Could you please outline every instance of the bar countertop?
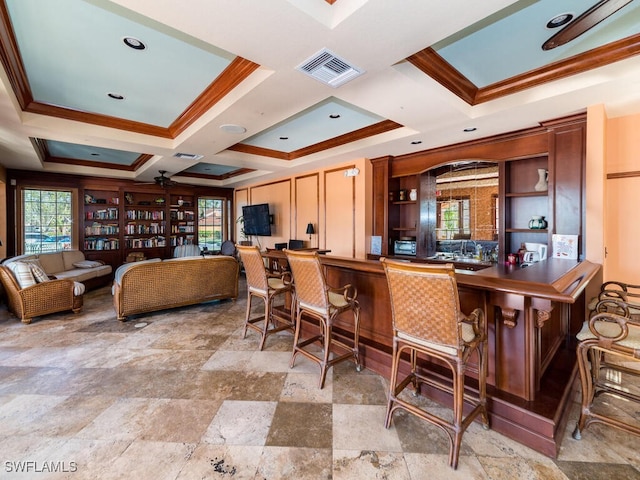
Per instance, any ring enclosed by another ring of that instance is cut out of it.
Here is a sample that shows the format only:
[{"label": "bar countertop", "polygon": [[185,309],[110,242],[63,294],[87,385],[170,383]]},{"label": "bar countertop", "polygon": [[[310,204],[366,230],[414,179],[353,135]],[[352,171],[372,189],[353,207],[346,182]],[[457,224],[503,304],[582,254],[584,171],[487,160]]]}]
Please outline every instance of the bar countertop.
[{"label": "bar countertop", "polygon": [[[600,266],[586,260],[581,261],[551,258],[522,269],[518,265],[501,264],[475,271],[456,269],[456,278],[459,285],[481,288],[485,290],[524,295],[532,297],[537,297],[564,303],[573,303],[582,292],[591,279],[598,273]],[[365,272],[382,272],[383,268],[379,260],[356,260],[349,258],[323,255],[321,261],[324,265],[336,267],[349,268]],[[414,259],[418,262],[424,262],[429,261],[424,259]]]}]

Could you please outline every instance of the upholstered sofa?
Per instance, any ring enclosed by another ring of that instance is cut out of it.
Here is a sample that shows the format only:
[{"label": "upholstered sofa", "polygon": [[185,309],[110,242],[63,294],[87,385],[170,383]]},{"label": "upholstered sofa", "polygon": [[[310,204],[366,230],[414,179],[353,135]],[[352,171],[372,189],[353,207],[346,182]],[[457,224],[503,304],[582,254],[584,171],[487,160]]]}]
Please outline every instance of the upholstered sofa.
[{"label": "upholstered sofa", "polygon": [[239,264],[235,258],[228,256],[199,256],[193,257],[172,258],[164,260],[154,259],[122,265],[115,272],[112,292],[114,306],[118,320],[125,321],[127,316],[221,299],[235,299],[238,295],[238,286]]},{"label": "upholstered sofa", "polygon": [[61,250],[63,251],[34,254],[25,254],[3,260],[2,265],[9,267],[12,262],[31,261],[37,260],[47,275],[53,276],[57,279],[66,279],[83,283],[87,289],[108,285],[111,281],[113,270],[111,265],[86,260],[83,252],[76,250]]}]

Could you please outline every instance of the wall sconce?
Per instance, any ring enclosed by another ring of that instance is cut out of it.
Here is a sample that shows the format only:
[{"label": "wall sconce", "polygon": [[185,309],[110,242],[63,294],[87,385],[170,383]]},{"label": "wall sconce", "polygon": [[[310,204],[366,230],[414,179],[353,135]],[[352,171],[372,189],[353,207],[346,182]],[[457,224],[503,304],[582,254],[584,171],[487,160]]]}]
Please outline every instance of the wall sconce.
[{"label": "wall sconce", "polygon": [[309,240],[311,241],[311,236],[315,234],[315,230],[313,225],[312,223],[308,223],[306,230],[306,234],[310,235],[309,236]]},{"label": "wall sconce", "polygon": [[358,168],[352,168],[344,171],[344,176],[347,177],[353,177],[358,175],[360,171],[359,170]]}]

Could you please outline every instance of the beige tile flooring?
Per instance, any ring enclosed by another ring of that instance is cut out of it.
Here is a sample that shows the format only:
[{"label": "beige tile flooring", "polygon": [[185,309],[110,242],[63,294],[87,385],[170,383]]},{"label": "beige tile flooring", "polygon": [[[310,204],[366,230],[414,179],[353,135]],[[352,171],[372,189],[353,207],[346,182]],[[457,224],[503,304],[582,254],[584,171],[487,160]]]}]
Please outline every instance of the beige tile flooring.
[{"label": "beige tile flooring", "polygon": [[[318,368],[300,356],[292,370],[289,365],[292,336],[287,332],[268,338],[264,352],[257,351],[258,335],[250,330],[245,339],[241,338],[246,291],[242,280],[239,301],[216,302],[138,316],[125,323],[116,320],[108,287],[87,293],[82,314],[62,313],[35,319],[31,325],[23,325],[0,306],[0,478],[5,479],[330,479],[590,479],[640,479],[640,439],[597,425],[592,425],[578,442],[570,437],[579,409],[574,405],[558,459],[552,460],[499,434],[473,424],[465,435],[457,472],[447,466],[448,443],[442,432],[402,412],[396,413],[391,429],[384,428],[387,381],[367,370],[357,374],[352,363],[344,363],[330,370],[324,390],[317,389]],[[640,417],[640,407],[609,402],[607,408],[619,408],[616,414]]]}]

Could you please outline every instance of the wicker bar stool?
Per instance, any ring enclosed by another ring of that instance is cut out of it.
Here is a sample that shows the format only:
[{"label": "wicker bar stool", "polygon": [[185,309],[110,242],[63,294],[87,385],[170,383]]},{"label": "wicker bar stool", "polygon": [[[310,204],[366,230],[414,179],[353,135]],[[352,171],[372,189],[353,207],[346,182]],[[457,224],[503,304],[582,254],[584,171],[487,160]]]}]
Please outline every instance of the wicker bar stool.
[{"label": "wicker bar stool", "polygon": [[[314,251],[284,250],[295,282],[295,330],[293,351],[290,366],[294,367],[296,355],[301,354],[320,365],[321,370],[319,384],[319,388],[323,389],[326,377],[327,369],[339,362],[346,360],[353,357],[358,371],[362,369],[359,354],[359,337],[360,315],[359,305],[356,299],[358,291],[351,285],[346,285],[340,288],[334,288],[327,285],[318,253]],[[350,310],[354,318],[353,337],[350,346],[333,336],[334,321],[337,315]],[[319,333],[303,340],[301,333],[301,320],[303,315],[316,319],[319,323]],[[322,347],[322,352],[318,355],[305,347],[318,342]],[[336,347],[347,352],[340,355],[335,352]]]},{"label": "wicker bar stool", "polygon": [[573,434],[573,439],[580,440],[583,432],[591,423],[601,423],[640,436],[640,428],[637,424],[625,423],[620,415],[615,417],[607,415],[607,410],[594,405],[596,398],[603,394],[610,394],[628,400],[624,403],[631,419],[640,406],[640,396],[625,384],[628,379],[640,376],[640,320],[637,315],[638,303],[630,304],[612,296],[606,297],[595,305],[589,319],[583,323],[583,327],[577,335],[579,342],[577,349],[577,356],[582,392],[581,413]]},{"label": "wicker bar stool", "polygon": [[[243,338],[245,338],[247,329],[251,328],[261,334],[259,349],[263,349],[267,337],[272,334],[287,329],[294,330],[294,322],[279,317],[275,319],[273,313],[273,300],[279,296],[284,297],[286,293],[292,292],[292,285],[290,276],[286,271],[279,274],[269,273],[265,267],[263,258],[257,246],[244,246],[236,245],[244,266],[247,282],[247,304]],[[264,303],[264,316],[251,318],[252,299],[255,297],[262,299]]]},{"label": "wicker bar stool", "polygon": [[[478,308],[466,317],[460,310],[459,299],[453,264],[440,265],[408,263],[383,259],[382,261],[387,279],[390,293],[394,334],[393,341],[393,356],[385,427],[389,429],[395,409],[401,408],[437,426],[449,436],[449,465],[456,470],[463,433],[475,418],[480,414],[484,428],[489,427],[486,405],[486,383],[488,350],[484,311]],[[451,393],[453,397],[453,422],[448,421],[411,402],[404,396],[399,396],[409,385],[413,386],[414,396],[419,393],[421,384]],[[473,397],[465,392],[465,371],[472,352],[478,352],[478,396]],[[452,371],[451,384],[437,379],[435,375],[430,375],[424,363],[418,363],[418,354],[422,354],[447,366]],[[401,357],[405,352],[409,354],[410,372],[404,378],[399,379]],[[463,407],[465,400],[473,405],[473,409],[463,419]]]}]

